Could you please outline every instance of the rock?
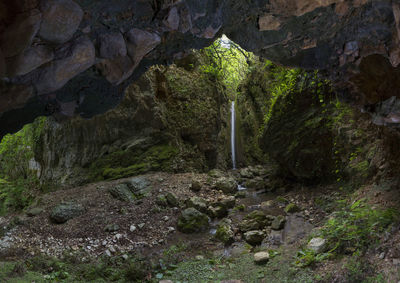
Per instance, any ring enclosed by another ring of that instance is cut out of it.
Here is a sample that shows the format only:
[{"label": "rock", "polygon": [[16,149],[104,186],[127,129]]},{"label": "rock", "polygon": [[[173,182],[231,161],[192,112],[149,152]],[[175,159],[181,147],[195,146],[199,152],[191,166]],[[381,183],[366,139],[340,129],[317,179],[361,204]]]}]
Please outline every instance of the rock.
[{"label": "rock", "polygon": [[236,202],[236,200],[234,196],[224,196],[217,202],[217,206],[221,206],[227,208],[225,209],[230,209],[234,207]]},{"label": "rock", "polygon": [[191,183],[190,189],[195,192],[199,192],[201,190],[202,186],[203,185],[199,182],[201,181],[196,180],[192,180],[192,185]]},{"label": "rock", "polygon": [[132,59],[136,67],[139,64],[143,57],[151,51],[158,45],[161,43],[161,39],[159,35],[155,33],[151,33],[146,31],[135,28],[132,28],[126,35],[127,41],[128,39],[127,46],[127,50],[129,55]]},{"label": "rock", "polygon": [[100,61],[96,66],[104,77],[108,80],[107,81],[113,84],[118,85],[130,77],[137,66],[132,59],[128,56],[120,56],[113,59],[109,59]]},{"label": "rock", "polygon": [[274,207],[275,206],[275,202],[273,200],[269,200],[269,201],[262,202],[261,205],[261,209],[266,210],[268,210]]},{"label": "rock", "polygon": [[40,71],[39,79],[35,82],[35,85],[39,94],[46,94],[57,90],[64,86],[67,82],[75,76],[84,71],[93,65],[95,60],[95,50],[92,42],[86,37],[81,37],[76,40],[62,49],[58,51],[58,56],[61,56],[61,58],[51,62],[42,69]]},{"label": "rock", "polygon": [[104,230],[107,232],[115,232],[119,230],[120,229],[119,225],[115,224],[110,224],[106,226]]},{"label": "rock", "polygon": [[312,250],[316,253],[320,253],[324,252],[327,246],[327,243],[325,239],[318,237],[310,240],[307,246],[308,249]]},{"label": "rock", "polygon": [[69,202],[67,203],[62,203],[53,208],[50,215],[50,219],[55,223],[60,224],[64,223],[71,219],[79,216],[83,214],[85,211],[84,207],[81,205],[73,202]]},{"label": "rock", "polygon": [[225,176],[225,173],[221,170],[217,169],[213,169],[209,171],[208,174],[211,177],[216,178],[220,178]]},{"label": "rock", "polygon": [[163,22],[166,27],[171,30],[176,30],[180,27],[179,26],[180,19],[177,7],[172,7],[169,12],[166,18]]},{"label": "rock", "polygon": [[248,220],[244,219],[244,220],[240,222],[238,226],[239,226],[240,231],[245,232],[249,231],[254,230],[262,229],[264,227],[260,223],[253,219]]},{"label": "rock", "polygon": [[200,255],[196,255],[195,258],[195,259],[201,261],[199,260],[204,260],[204,256]]},{"label": "rock", "polygon": [[53,60],[54,56],[54,52],[48,47],[42,45],[38,45],[27,49],[20,54],[7,60],[7,76],[10,77],[24,75],[34,70],[44,64]]},{"label": "rock", "polygon": [[292,213],[299,212],[300,210],[300,209],[296,204],[292,203],[288,204],[285,208],[285,212],[288,213]]},{"label": "rock", "polygon": [[188,207],[192,207],[204,213],[207,211],[207,201],[204,199],[200,197],[194,196],[187,200],[186,201],[186,206]]},{"label": "rock", "polygon": [[244,168],[240,169],[240,176],[243,178],[252,178],[254,177],[253,172],[249,169],[251,168],[246,167],[248,168]]},{"label": "rock", "polygon": [[146,195],[149,191],[151,187],[150,186],[151,183],[150,182],[147,178],[139,176],[140,177],[134,177],[128,180],[126,183],[129,188],[132,192],[133,193],[139,195]]},{"label": "rock", "polygon": [[246,181],[244,184],[245,187],[251,189],[260,190],[265,188],[266,186],[265,182],[261,177],[257,177]]},{"label": "rock", "polygon": [[237,185],[235,180],[231,177],[221,177],[217,179],[215,186],[218,190],[222,190],[225,193],[236,193],[237,189]]},{"label": "rock", "polygon": [[161,206],[162,207],[166,207],[168,206],[168,202],[166,196],[163,194],[159,195],[158,195],[155,201],[157,205]]},{"label": "rock", "polygon": [[245,241],[251,245],[257,245],[261,244],[265,236],[263,232],[258,230],[252,230],[254,231],[249,231],[245,233],[244,232]]},{"label": "rock", "polygon": [[222,218],[228,215],[228,211],[225,207],[219,206],[215,206],[217,207],[209,206],[208,209],[207,213],[213,218]]},{"label": "rock", "polygon": [[217,227],[216,233],[214,237],[218,240],[225,244],[225,245],[230,244],[233,242],[234,242],[234,233],[231,227],[231,220],[224,218],[226,219],[221,220]]},{"label": "rock", "polygon": [[136,226],[134,225],[130,225],[130,230],[129,228],[130,232],[134,232],[136,230]]},{"label": "rock", "polygon": [[253,220],[257,222],[260,226],[260,228],[263,228],[267,226],[271,225],[272,220],[274,219],[273,216],[267,215],[262,211],[258,210],[255,210],[248,214],[243,218],[246,220]]},{"label": "rock", "polygon": [[236,193],[235,196],[237,198],[246,198],[247,194],[246,196],[246,192],[242,191],[240,191]]},{"label": "rock", "polygon": [[264,251],[265,252],[259,252],[254,254],[254,262],[258,264],[260,264],[264,263],[268,261],[270,257],[269,253]]},{"label": "rock", "polygon": [[135,199],[134,196],[126,184],[120,184],[109,189],[109,193],[115,198],[121,201],[130,202],[131,202]]},{"label": "rock", "polygon": [[208,228],[209,224],[209,218],[204,214],[200,212],[194,208],[188,208],[182,211],[182,215],[178,218],[178,230],[184,233],[191,233],[203,231]]},{"label": "rock", "polygon": [[112,255],[111,252],[107,249],[105,252],[105,254],[109,257],[113,256]]},{"label": "rock", "polygon": [[35,9],[28,14],[24,13],[17,16],[14,21],[4,32],[1,36],[0,41],[0,48],[5,58],[12,57],[17,55],[21,53],[30,46],[32,42],[40,27],[42,16],[39,10]]},{"label": "rock", "polygon": [[145,223],[140,223],[139,225],[138,223],[138,228],[141,229],[145,226]]},{"label": "rock", "polygon": [[166,197],[167,202],[170,207],[177,207],[179,206],[179,202],[178,199],[175,194],[174,194],[170,192],[168,192],[165,197]]},{"label": "rock", "polygon": [[175,283],[173,281],[169,280],[163,280],[159,281],[159,283]]},{"label": "rock", "polygon": [[50,42],[59,44],[64,43],[70,39],[71,39],[75,32],[76,32],[83,17],[83,12],[80,6],[71,0],[46,0],[42,1],[41,10],[43,14],[43,18],[39,32],[39,36],[43,39]]},{"label": "rock", "polygon": [[112,59],[119,56],[124,57],[127,55],[126,43],[124,38],[120,32],[112,32],[114,33],[109,33],[101,34],[99,37],[100,46],[99,48],[100,53],[100,57],[108,59]]},{"label": "rock", "polygon": [[274,230],[279,230],[283,229],[286,221],[285,217],[281,215],[280,215],[276,217],[275,218],[272,222],[271,224],[271,228]]},{"label": "rock", "polygon": [[28,209],[27,213],[26,211],[27,216],[31,217],[36,216],[43,212],[43,208],[38,207],[35,207]]}]

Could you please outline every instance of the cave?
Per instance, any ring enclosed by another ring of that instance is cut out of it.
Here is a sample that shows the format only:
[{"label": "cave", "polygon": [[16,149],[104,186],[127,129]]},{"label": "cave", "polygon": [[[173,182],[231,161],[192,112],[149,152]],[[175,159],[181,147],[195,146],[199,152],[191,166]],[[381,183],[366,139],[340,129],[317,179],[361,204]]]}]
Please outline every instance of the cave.
[{"label": "cave", "polygon": [[0,0],[0,282],[235,282],[399,282],[400,196],[399,160],[400,132],[400,2],[395,0],[115,0]]}]

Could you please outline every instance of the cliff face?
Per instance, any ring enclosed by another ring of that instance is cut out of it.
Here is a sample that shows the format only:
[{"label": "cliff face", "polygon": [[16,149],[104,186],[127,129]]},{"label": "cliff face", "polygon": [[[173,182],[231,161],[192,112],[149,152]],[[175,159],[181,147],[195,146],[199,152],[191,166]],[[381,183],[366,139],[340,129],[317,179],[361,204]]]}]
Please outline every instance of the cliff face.
[{"label": "cliff face", "polygon": [[280,64],[325,70],[345,98],[360,105],[374,104],[397,95],[398,73],[397,68],[400,62],[399,35],[400,4],[396,1],[340,0],[303,0],[264,0],[248,1],[228,0],[184,1],[160,0],[77,1],[67,0],[19,0],[11,2],[2,0],[0,7],[0,118],[1,127],[0,135],[15,130],[39,115],[61,114],[68,116],[79,115],[86,118],[102,113],[116,106],[122,99],[126,87],[143,73],[148,66],[158,63],[167,63],[184,55],[187,49],[204,47],[223,33],[246,49]]},{"label": "cliff face", "polygon": [[138,81],[127,88],[124,99],[115,109],[87,120],[80,118],[74,118],[61,123],[49,118],[44,127],[42,135],[37,145],[36,159],[41,166],[41,177],[42,181],[67,185],[78,184],[96,180],[114,179],[156,170],[175,172],[203,172],[215,167],[226,168],[229,161],[229,149],[223,150],[228,141],[229,105],[222,88],[217,82],[212,82],[201,72],[184,70],[175,66],[165,67],[156,66],[152,68]]}]

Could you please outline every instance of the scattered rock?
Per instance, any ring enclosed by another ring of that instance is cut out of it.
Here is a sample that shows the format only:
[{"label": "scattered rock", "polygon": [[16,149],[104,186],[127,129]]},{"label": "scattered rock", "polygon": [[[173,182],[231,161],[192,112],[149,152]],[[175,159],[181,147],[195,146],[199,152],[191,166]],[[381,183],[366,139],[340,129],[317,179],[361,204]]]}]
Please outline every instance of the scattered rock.
[{"label": "scattered rock", "polygon": [[130,232],[133,232],[137,229],[135,225],[130,225]]},{"label": "scattered rock", "polygon": [[264,189],[266,185],[264,180],[260,177],[257,177],[246,181],[244,184],[245,187],[251,189],[259,190]]},{"label": "scattered rock", "polygon": [[71,0],[50,0],[46,1],[42,1],[41,10],[43,14],[43,17],[39,33],[39,36],[43,39],[55,43],[64,43],[70,39],[71,39],[75,32],[76,32],[83,17],[83,11],[80,6]]},{"label": "scattered rock", "polygon": [[269,215],[265,215],[263,211],[255,210],[244,217],[244,219],[239,225],[239,227],[242,232],[246,232],[252,230],[260,230],[266,227],[267,226],[271,225],[272,220],[274,219],[273,217]]},{"label": "scattered rock", "polygon": [[240,176],[243,178],[249,178],[249,179],[254,177],[253,172],[249,169],[251,168],[246,167],[248,168],[242,168],[240,171]]},{"label": "scattered rock", "polygon": [[228,215],[228,210],[224,207],[220,206],[212,207],[214,206],[209,206],[207,212],[212,218],[222,218]]},{"label": "scattered rock", "polygon": [[168,206],[168,202],[166,196],[163,194],[159,195],[158,195],[155,201],[157,205],[161,206],[162,207],[166,207]]},{"label": "scattered rock", "polygon": [[85,210],[83,206],[79,204],[71,202],[67,203],[62,203],[53,208],[50,215],[50,219],[54,222],[60,224],[64,223],[73,218],[77,217],[81,215],[85,212]]},{"label": "scattered rock", "polygon": [[123,201],[130,202],[134,200],[134,197],[132,193],[126,184],[118,184],[120,185],[116,185],[116,186],[109,189],[110,194],[115,198],[121,201]]},{"label": "scattered rock", "polygon": [[128,39],[127,46],[127,50],[130,57],[132,58],[135,65],[138,65],[144,56],[154,49],[158,45],[161,43],[161,39],[159,35],[155,33],[151,33],[146,31],[135,28],[132,28],[126,35],[127,41]]},{"label": "scattered rock", "polygon": [[209,171],[208,174],[211,177],[216,178],[220,178],[225,176],[225,173],[221,170],[217,169],[213,169]]},{"label": "scattered rock", "polygon": [[192,207],[204,213],[207,212],[207,201],[204,199],[200,197],[194,196],[187,200],[186,203],[187,207]]},{"label": "scattered rock", "polygon": [[141,229],[145,226],[145,223],[140,223],[139,225],[138,223],[138,228]]},{"label": "scattered rock", "polygon": [[199,182],[201,181],[196,180],[192,180],[192,185],[191,183],[190,189],[195,192],[199,192],[201,190],[202,186],[203,185]]},{"label": "scattered rock", "polygon": [[267,262],[268,262],[268,261],[270,257],[269,253],[264,251],[265,252],[259,252],[254,254],[254,259],[255,263],[260,264]]},{"label": "scattered rock", "polygon": [[191,207],[184,210],[178,220],[178,230],[185,233],[192,233],[202,231],[206,229],[209,225],[209,219],[206,215]]},{"label": "scattered rock", "polygon": [[274,207],[275,206],[275,202],[273,200],[269,200],[269,201],[262,202],[261,205],[261,209],[266,210],[268,210]]},{"label": "scattered rock", "polygon": [[276,217],[275,218],[272,222],[271,224],[271,228],[274,230],[279,230],[283,229],[286,221],[285,217],[281,215],[280,215]]},{"label": "scattered rock", "polygon": [[32,217],[39,215],[43,210],[43,208],[38,207],[34,207],[32,208],[31,208],[26,212],[27,216]]},{"label": "scattered rock", "polygon": [[196,255],[195,258],[197,260],[204,260],[204,256],[200,255]]},{"label": "scattered rock", "polygon": [[292,203],[288,204],[285,208],[285,212],[288,213],[295,213],[300,211],[300,209],[296,204]]},{"label": "scattered rock", "polygon": [[143,194],[147,192],[147,191],[150,187],[150,181],[146,178],[142,176],[137,176],[139,177],[134,177],[128,180],[126,183],[133,193],[138,194]]},{"label": "scattered rock", "polygon": [[224,196],[218,201],[217,206],[221,206],[226,208],[227,209],[233,208],[235,206],[236,200],[234,196]]},{"label": "scattered rock", "polygon": [[246,192],[242,191],[240,191],[235,194],[235,198],[246,198],[247,194],[246,196]]},{"label": "scattered rock", "polygon": [[263,232],[258,230],[252,230],[254,231],[249,231],[245,233],[244,232],[245,241],[251,245],[260,245],[264,238],[265,237]]},{"label": "scattered rock", "polygon": [[119,56],[126,56],[127,52],[125,40],[121,33],[119,32],[111,32],[113,33],[109,33],[101,34],[99,37],[99,41],[100,45],[99,49],[100,53],[100,57],[108,59],[112,59]]},{"label": "scattered rock", "polygon": [[310,240],[307,246],[308,249],[312,250],[316,253],[321,253],[325,251],[327,245],[326,244],[326,240],[322,238],[318,237],[317,237]]},{"label": "scattered rock", "polygon": [[221,177],[217,179],[215,186],[217,189],[222,191],[225,193],[236,193],[237,189],[237,185],[235,180],[231,177]]},{"label": "scattered rock", "polygon": [[110,224],[106,226],[105,229],[106,232],[114,232],[118,231],[120,227],[118,226],[120,225],[114,224]]}]

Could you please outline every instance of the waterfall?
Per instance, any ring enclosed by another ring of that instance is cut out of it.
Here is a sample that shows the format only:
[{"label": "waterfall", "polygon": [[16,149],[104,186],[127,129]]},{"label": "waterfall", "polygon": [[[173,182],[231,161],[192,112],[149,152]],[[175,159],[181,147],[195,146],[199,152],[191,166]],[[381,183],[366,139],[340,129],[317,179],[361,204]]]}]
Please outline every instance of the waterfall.
[{"label": "waterfall", "polygon": [[236,169],[236,165],[235,146],[235,103],[236,102],[232,101],[231,106],[231,144],[232,162],[232,168],[235,169]]}]

